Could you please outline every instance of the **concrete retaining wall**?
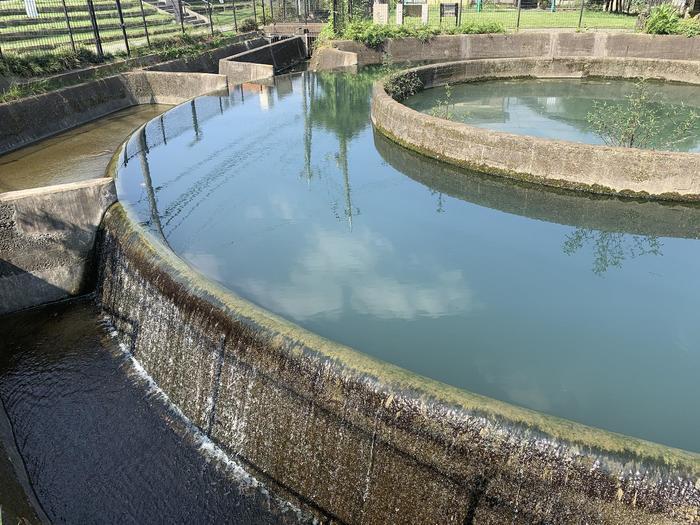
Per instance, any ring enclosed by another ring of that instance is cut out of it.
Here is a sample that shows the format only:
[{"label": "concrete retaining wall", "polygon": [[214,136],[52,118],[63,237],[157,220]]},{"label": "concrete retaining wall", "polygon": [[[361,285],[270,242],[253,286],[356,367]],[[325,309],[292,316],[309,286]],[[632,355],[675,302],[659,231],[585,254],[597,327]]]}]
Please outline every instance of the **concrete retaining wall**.
[{"label": "concrete retaining wall", "polygon": [[146,68],[145,69],[149,71],[218,73],[219,61],[224,58],[244,52],[262,46],[267,45],[268,41],[255,32],[251,32],[239,35],[237,42],[206,52],[194,57],[186,57],[159,63]]},{"label": "concrete retaining wall", "polygon": [[183,261],[128,217],[120,204],[108,210],[103,228],[98,296],[122,341],[177,406],[217,444],[244,463],[254,475],[319,516],[347,523],[602,523],[629,524],[694,523],[700,511],[700,457],[528,411],[431,381],[314,335],[255,306],[194,273]]},{"label": "concrete retaining wall", "polygon": [[5,153],[119,110],[138,104],[156,103],[163,104],[176,104],[197,96],[227,88],[226,77],[200,73],[173,73],[138,71],[118,75],[11,102],[0,104],[0,154]]},{"label": "concrete retaining wall", "polygon": [[[357,65],[380,64],[385,53],[390,55],[395,62],[452,61],[471,59],[525,57],[555,57],[578,56],[630,58],[653,58],[679,60],[700,60],[700,38],[689,38],[682,36],[670,36],[618,33],[525,32],[527,33],[475,35],[438,36],[426,42],[411,38],[388,40],[381,49],[371,49],[360,43],[352,41],[335,41],[332,45],[334,49],[357,54]],[[331,69],[341,66],[346,59],[325,49],[315,51],[311,69],[323,67]]]},{"label": "concrete retaining wall", "polygon": [[93,272],[94,266],[93,248],[96,232],[105,210],[117,200],[113,179],[102,178],[90,181],[0,194],[0,299],[0,315],[91,291],[94,286]]},{"label": "concrete retaining wall", "polygon": [[[415,111],[396,101],[386,94],[382,82],[375,85],[372,103],[372,121],[379,131],[403,145],[429,156],[465,167],[557,187],[585,190],[597,193],[632,195],[672,200],[700,200],[700,154],[609,147],[542,139],[536,137],[498,132],[437,118]],[[667,61],[632,59],[514,59],[472,60],[414,68],[426,88],[444,84],[495,78],[531,77],[582,77],[587,76],[632,78],[643,77],[700,84],[700,63],[687,61]]]},{"label": "concrete retaining wall", "polygon": [[251,82],[271,77],[290,68],[306,59],[308,55],[304,37],[293,37],[260,47],[220,60],[219,65],[219,73],[227,76],[231,84],[238,84],[246,82]]}]

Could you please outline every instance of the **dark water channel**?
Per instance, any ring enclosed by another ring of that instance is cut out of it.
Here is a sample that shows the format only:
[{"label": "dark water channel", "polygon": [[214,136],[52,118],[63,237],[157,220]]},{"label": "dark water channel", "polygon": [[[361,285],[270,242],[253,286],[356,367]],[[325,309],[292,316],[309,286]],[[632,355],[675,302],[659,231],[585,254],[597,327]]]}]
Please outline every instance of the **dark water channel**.
[{"label": "dark water channel", "polygon": [[[236,464],[215,451],[202,436],[195,433],[115,342],[90,300],[70,302],[0,318],[0,398],[12,427],[15,442],[37,499],[49,520],[54,523],[247,523],[259,524],[298,523],[300,519],[295,510],[271,496]],[[0,460],[0,505],[4,510],[5,523],[37,522],[8,470],[3,471]]]},{"label": "dark water channel", "polygon": [[562,193],[458,170],[417,156],[374,134],[369,119],[370,88],[375,74],[303,73],[277,78],[274,86],[243,86],[226,97],[201,97],[151,122],[141,134],[132,138],[125,153],[118,180],[119,198],[130,206],[135,215],[196,269],[250,300],[324,336],[413,371],[471,391],[580,422],[694,451],[700,451],[700,241],[700,208],[691,206],[588,197],[582,194]]}]

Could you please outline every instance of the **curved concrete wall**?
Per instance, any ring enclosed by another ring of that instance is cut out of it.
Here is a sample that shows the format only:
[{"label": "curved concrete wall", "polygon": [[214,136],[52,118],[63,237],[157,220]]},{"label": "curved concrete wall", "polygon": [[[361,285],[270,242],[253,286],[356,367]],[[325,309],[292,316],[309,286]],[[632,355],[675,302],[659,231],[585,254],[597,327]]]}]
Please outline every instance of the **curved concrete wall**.
[{"label": "curved concrete wall", "polygon": [[88,82],[16,101],[0,104],[0,154],[6,153],[116,111],[138,104],[176,104],[213,91],[227,90],[228,83],[225,76],[202,73],[180,73],[148,71],[137,71]]},{"label": "curved concrete wall", "polygon": [[[700,200],[700,154],[599,146],[497,132],[430,116],[411,109],[391,98],[384,90],[383,82],[379,81],[375,86],[372,103],[372,121],[379,131],[401,144],[426,155],[458,165],[551,186],[583,190],[604,194],[618,194],[672,200]],[[444,84],[500,78],[535,77],[565,77],[650,78],[700,84],[700,63],[687,61],[663,61],[639,59],[605,59],[579,58],[529,59],[471,60],[414,68],[426,89]]]},{"label": "curved concrete wall", "polygon": [[[535,58],[583,56],[600,57],[666,59],[673,60],[700,60],[700,38],[622,33],[523,32],[511,34],[455,35],[438,36],[426,42],[413,38],[395,39],[387,41],[380,49],[373,49],[355,41],[333,41],[331,47],[319,49],[314,54],[311,68],[330,69],[354,62],[358,65],[377,64],[382,63],[385,54],[389,54],[395,62],[453,61],[470,59],[531,57]],[[336,52],[336,50],[356,54],[355,60]]]},{"label": "curved concrete wall", "polygon": [[252,473],[323,518],[348,523],[494,523],[571,522],[635,524],[693,522],[700,511],[700,456],[579,425],[465,392],[413,374],[317,336],[251,304],[195,273],[163,244],[132,220],[121,205],[114,205],[105,215],[100,253],[99,297],[105,315],[112,320],[120,338],[175,404],[219,446],[245,463]]}]

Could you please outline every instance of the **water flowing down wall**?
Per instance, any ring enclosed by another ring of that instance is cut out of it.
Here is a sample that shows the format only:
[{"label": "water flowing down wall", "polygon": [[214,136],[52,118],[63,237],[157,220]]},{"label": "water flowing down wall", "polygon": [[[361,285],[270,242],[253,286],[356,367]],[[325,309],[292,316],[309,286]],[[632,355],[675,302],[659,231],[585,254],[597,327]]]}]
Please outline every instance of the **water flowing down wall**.
[{"label": "water flowing down wall", "polygon": [[104,313],[112,319],[122,341],[175,404],[218,445],[248,466],[252,472],[288,497],[323,518],[349,523],[527,523],[538,522],[635,523],[695,523],[700,516],[700,459],[697,455],[605,432],[519,408],[436,383],[315,336],[243,300],[198,275],[154,237],[132,221],[121,205],[115,205],[106,213],[99,250],[101,267],[98,294]]}]

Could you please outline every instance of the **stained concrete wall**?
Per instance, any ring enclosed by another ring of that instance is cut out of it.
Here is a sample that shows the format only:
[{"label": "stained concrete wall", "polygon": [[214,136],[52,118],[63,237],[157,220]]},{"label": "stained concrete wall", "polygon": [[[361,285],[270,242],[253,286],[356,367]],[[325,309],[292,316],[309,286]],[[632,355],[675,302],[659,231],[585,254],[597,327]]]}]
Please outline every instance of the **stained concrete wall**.
[{"label": "stained concrete wall", "polygon": [[539,523],[642,524],[693,523],[700,514],[700,456],[582,426],[455,389],[411,373],[316,336],[257,307],[193,272],[184,262],[127,216],[118,203],[108,211],[103,225],[98,292],[104,314],[110,318],[121,340],[176,405],[218,445],[244,463],[252,474],[318,516],[344,523]]},{"label": "stained concrete wall", "polygon": [[308,57],[304,37],[293,37],[260,47],[220,60],[219,65],[219,73],[227,76],[231,84],[237,84],[269,78],[301,62]]},{"label": "stained concrete wall", "polygon": [[94,263],[93,251],[96,232],[105,210],[117,200],[113,179],[102,178],[96,180],[0,194],[0,315],[91,291],[94,286],[92,275]]},{"label": "stained concrete wall", "polygon": [[5,153],[119,110],[138,104],[156,103],[161,104],[176,104],[204,94],[228,89],[225,76],[198,73],[174,73],[138,71],[118,75],[11,102],[0,104],[0,154]]},{"label": "stained concrete wall", "polygon": [[[589,145],[580,143],[542,139],[530,136],[496,132],[423,114],[393,100],[384,90],[383,81],[378,81],[373,94],[371,116],[375,127],[382,133],[401,144],[429,156],[465,167],[552,186],[590,191],[595,193],[632,195],[671,200],[700,200],[700,154]],[[495,78],[534,77],[572,77],[651,78],[700,84],[700,62],[623,59],[558,58],[554,59],[512,59],[472,60],[420,67],[413,70],[428,88],[444,84]]]},{"label": "stained concrete wall", "polygon": [[268,40],[260,36],[255,32],[240,34],[236,42],[201,54],[197,56],[180,58],[160,63],[144,68],[149,71],[180,72],[218,73],[219,61],[224,58],[232,56],[268,44]]},{"label": "stained concrete wall", "polygon": [[[700,60],[700,38],[689,38],[682,36],[671,36],[619,33],[523,32],[525,33],[504,34],[437,36],[426,42],[413,38],[395,39],[387,41],[381,49],[373,49],[355,41],[335,41],[332,45],[334,49],[357,54],[357,65],[377,64],[382,62],[384,54],[389,54],[395,62],[448,61],[471,59],[520,57],[554,57],[579,56],[633,58],[654,58],[680,60]],[[340,67],[346,58],[325,49],[315,51],[311,65],[312,69]]]}]

